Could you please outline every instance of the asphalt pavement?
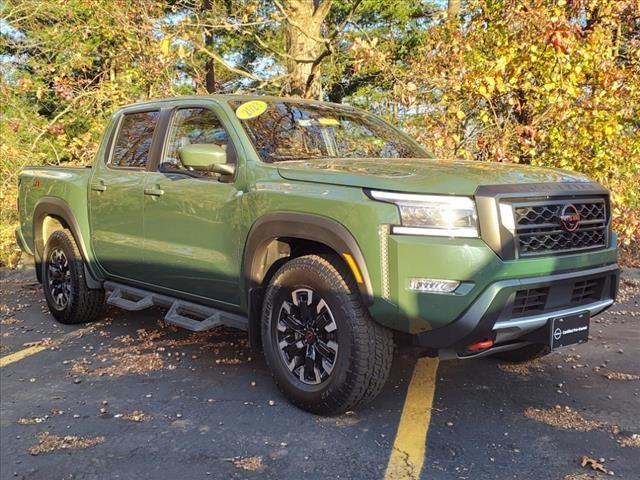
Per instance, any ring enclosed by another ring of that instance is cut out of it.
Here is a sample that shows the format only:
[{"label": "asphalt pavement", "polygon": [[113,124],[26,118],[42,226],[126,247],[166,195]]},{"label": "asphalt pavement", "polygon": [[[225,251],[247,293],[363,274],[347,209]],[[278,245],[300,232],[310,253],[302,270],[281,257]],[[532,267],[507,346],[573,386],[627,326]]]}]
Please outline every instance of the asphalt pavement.
[{"label": "asphalt pavement", "polygon": [[[362,410],[328,418],[308,414],[289,405],[273,384],[261,353],[249,350],[244,333],[222,329],[196,334],[162,325],[163,311],[156,309],[135,313],[109,308],[101,322],[77,327],[57,324],[48,313],[42,292],[29,268],[8,274],[0,281],[0,479],[231,479],[256,478],[292,479],[319,478],[374,479],[391,478],[388,467],[402,413],[410,400],[407,393],[417,359],[411,350],[397,350],[390,379],[379,398]],[[427,437],[422,469],[412,477],[424,479],[539,479],[640,478],[640,279],[627,277],[623,282],[621,302],[592,322],[590,343],[560,350],[540,360],[516,367],[490,359],[440,362],[437,368],[434,400],[427,426]]]}]

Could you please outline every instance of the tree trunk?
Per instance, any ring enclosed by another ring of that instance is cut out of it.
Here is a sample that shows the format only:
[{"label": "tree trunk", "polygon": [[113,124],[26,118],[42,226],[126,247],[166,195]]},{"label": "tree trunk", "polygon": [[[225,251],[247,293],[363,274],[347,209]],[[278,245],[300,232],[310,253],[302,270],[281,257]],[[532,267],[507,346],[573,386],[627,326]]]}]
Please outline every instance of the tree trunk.
[{"label": "tree trunk", "polygon": [[456,22],[459,20],[461,4],[461,0],[448,0],[448,20],[451,22]]},{"label": "tree trunk", "polygon": [[[208,58],[205,65],[205,82],[204,82],[207,93],[211,94],[216,92],[216,81],[215,62],[212,58]],[[210,29],[206,28],[204,33],[205,45],[208,47],[212,48],[214,44],[214,39],[213,34]],[[204,0],[202,6],[203,12],[209,11],[212,7],[211,0]]]},{"label": "tree trunk", "polygon": [[318,72],[319,64],[326,49],[323,39],[322,24],[328,13],[332,0],[288,0],[282,5],[287,19],[285,27],[287,59],[286,64],[287,72],[289,76],[287,86],[287,93],[292,96],[321,99],[322,95],[322,88]]}]

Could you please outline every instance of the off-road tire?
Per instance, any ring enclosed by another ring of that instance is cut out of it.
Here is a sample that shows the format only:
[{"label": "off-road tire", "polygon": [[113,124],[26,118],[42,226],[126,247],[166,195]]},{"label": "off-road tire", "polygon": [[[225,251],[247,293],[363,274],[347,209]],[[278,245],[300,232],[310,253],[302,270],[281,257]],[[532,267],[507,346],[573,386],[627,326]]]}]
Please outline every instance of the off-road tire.
[{"label": "off-road tire", "polygon": [[[292,259],[282,266],[271,279],[264,299],[262,315],[262,337],[266,361],[278,387],[291,403],[300,408],[316,414],[331,415],[354,409],[376,397],[384,386],[391,367],[393,352],[393,340],[391,331],[373,321],[362,302],[357,286],[349,270],[336,255],[307,255]],[[317,385],[307,385],[297,378],[287,365],[277,341],[279,317],[288,294],[305,288],[317,292],[329,308],[335,321],[338,351],[333,368],[325,379]]]},{"label": "off-road tire", "polygon": [[[103,312],[105,301],[105,293],[103,289],[90,289],[87,285],[83,260],[73,236],[69,230],[57,230],[50,236],[46,243],[41,263],[42,285],[50,312],[57,321],[64,324],[79,324],[93,321]],[[67,261],[68,269],[67,277],[70,285],[67,301],[62,305],[56,302],[50,280],[53,276],[50,270],[53,260],[52,255],[60,256],[61,251]]]},{"label": "off-road tire", "polygon": [[541,344],[531,344],[514,350],[501,352],[493,354],[492,356],[500,360],[512,363],[522,363],[542,357],[550,353],[550,349],[547,345]]}]

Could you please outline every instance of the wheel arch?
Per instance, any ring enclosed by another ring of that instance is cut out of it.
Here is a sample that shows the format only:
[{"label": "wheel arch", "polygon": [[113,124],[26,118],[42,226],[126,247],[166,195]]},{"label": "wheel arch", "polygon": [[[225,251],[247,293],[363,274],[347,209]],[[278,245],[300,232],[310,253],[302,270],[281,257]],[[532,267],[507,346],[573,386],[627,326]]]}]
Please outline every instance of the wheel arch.
[{"label": "wheel arch", "polygon": [[[285,259],[307,253],[336,253],[347,266],[353,275],[365,305],[370,305],[373,301],[373,290],[365,259],[357,242],[345,226],[332,219],[316,215],[292,212],[275,212],[262,216],[252,225],[244,247],[242,270],[244,286],[248,296],[249,326],[250,343],[254,346],[260,345],[260,321],[262,300],[265,283],[275,272],[277,266]],[[292,244],[297,251],[291,251]]]},{"label": "wheel arch", "polygon": [[37,203],[34,209],[33,226],[34,257],[37,277],[40,282],[42,281],[41,274],[41,265],[44,248],[47,239],[53,232],[62,229],[68,229],[72,234],[84,261],[85,275],[88,286],[93,289],[101,288],[100,278],[91,262],[87,247],[81,234],[81,229],[69,204],[62,199],[57,197],[42,197]]}]

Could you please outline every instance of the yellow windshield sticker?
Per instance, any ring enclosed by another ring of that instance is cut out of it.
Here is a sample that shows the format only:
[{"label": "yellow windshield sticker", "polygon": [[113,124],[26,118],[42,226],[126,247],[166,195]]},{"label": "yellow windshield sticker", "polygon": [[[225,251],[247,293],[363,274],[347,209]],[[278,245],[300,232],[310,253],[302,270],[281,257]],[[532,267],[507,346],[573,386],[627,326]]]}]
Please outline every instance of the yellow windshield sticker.
[{"label": "yellow windshield sticker", "polygon": [[339,126],[340,124],[339,120],[338,120],[334,118],[320,117],[322,118],[318,118],[318,123],[323,126]]},{"label": "yellow windshield sticker", "polygon": [[266,111],[268,106],[266,102],[257,100],[249,101],[242,104],[236,109],[236,114],[239,119],[244,120],[248,120],[257,117]]}]

